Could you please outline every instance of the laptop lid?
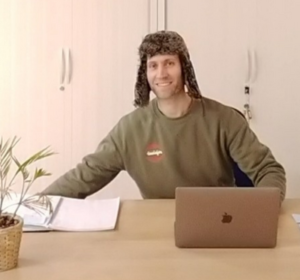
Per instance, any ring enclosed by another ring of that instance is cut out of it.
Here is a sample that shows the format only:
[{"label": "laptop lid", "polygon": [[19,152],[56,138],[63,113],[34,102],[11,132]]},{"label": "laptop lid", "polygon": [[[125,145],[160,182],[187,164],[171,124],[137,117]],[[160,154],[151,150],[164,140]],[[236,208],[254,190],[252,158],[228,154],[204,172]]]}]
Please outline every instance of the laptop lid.
[{"label": "laptop lid", "polygon": [[280,208],[280,189],[273,187],[247,187],[242,188],[232,187],[176,187],[175,204],[175,243],[177,247],[186,248],[262,248],[276,247],[277,236],[278,220]]}]

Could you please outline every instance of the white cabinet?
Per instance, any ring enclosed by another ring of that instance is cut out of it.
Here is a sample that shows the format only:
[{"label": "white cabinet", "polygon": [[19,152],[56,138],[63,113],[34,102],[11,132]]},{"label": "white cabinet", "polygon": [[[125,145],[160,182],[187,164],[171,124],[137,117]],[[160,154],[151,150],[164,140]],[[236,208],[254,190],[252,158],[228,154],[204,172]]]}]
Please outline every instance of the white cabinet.
[{"label": "white cabinet", "polygon": [[283,164],[286,169],[288,182],[287,195],[295,197],[300,197],[300,188],[298,187],[300,179],[300,170],[299,166],[300,150],[300,117],[299,113],[300,101],[300,85],[299,81],[300,73],[300,31],[299,18],[300,2],[296,0],[282,1],[284,0],[266,1],[260,1],[256,0],[256,13],[254,34],[255,50],[257,58],[257,76],[253,86],[253,93],[251,99],[253,106],[253,113],[255,117],[252,126],[260,138],[271,147],[274,153]]},{"label": "white cabinet", "polygon": [[[72,161],[74,165],[81,160],[83,156],[94,151],[101,139],[105,137],[112,128],[123,115],[133,110],[134,88],[137,73],[138,61],[138,47],[145,35],[149,30],[149,12],[148,1],[138,0],[125,1],[121,0],[90,1],[82,0],[75,0],[73,4],[73,17],[72,58],[74,66],[72,81],[72,108],[73,112],[72,125]],[[141,197],[134,181],[123,171],[119,176],[100,192],[95,195],[99,197],[108,197],[120,195],[124,198],[134,198]]]},{"label": "white cabinet", "polygon": [[[21,136],[20,151],[22,157],[30,154],[40,148],[50,145],[58,154],[42,163],[54,175],[40,182],[33,191],[41,190],[56,178],[77,164],[86,154],[94,151],[99,143],[121,116],[133,109],[134,87],[138,63],[138,47],[143,37],[149,30],[150,19],[148,0],[133,0],[129,2],[121,0],[11,0],[5,0],[0,2],[0,16],[1,20],[0,33],[0,53],[1,57],[0,80],[0,135],[6,137],[16,135]],[[97,196],[105,196],[140,197],[134,182],[124,172]]]},{"label": "white cabinet", "polygon": [[[16,135],[21,138],[16,152],[20,160],[24,160],[38,150],[50,145],[58,154],[42,163],[44,167],[56,176],[60,173],[66,171],[70,165],[70,146],[71,140],[70,127],[71,117],[69,105],[71,99],[70,90],[60,91],[60,74],[62,65],[60,54],[62,47],[70,42],[71,34],[71,0],[44,1],[36,0],[26,0],[22,1],[12,0],[5,0],[0,2],[0,16],[1,20],[0,33],[0,136],[6,138]],[[48,178],[37,183],[35,187],[40,188],[52,179]]]},{"label": "white cabinet", "polygon": [[[246,99],[244,93],[245,80],[249,73],[252,78],[248,84],[250,88],[250,101],[253,117],[250,124],[262,142],[269,146],[278,160],[283,164],[287,172],[288,185],[287,196],[300,196],[300,190],[297,186],[300,179],[298,163],[300,156],[300,132],[299,125],[300,87],[299,83],[300,63],[300,29],[298,13],[300,6],[300,2],[296,0],[287,1],[279,0],[272,1],[224,0],[214,0],[210,1],[200,0],[173,0],[159,6],[166,11],[159,19],[163,28],[178,31],[184,38],[189,48],[200,88],[204,96],[216,99],[224,103],[235,107],[243,111],[243,106]],[[248,49],[251,55],[248,69],[247,62],[247,53]],[[161,4],[167,2],[161,0]]]},{"label": "white cabinet", "polygon": [[206,1],[202,0],[197,1],[193,0],[183,1],[179,0],[168,1],[166,8],[165,29],[176,31],[183,36],[188,47],[195,70],[200,89],[205,96],[216,99],[227,104],[240,108],[244,103],[243,89],[246,73],[246,56],[249,37],[250,27],[251,10],[250,1],[240,0],[229,1],[219,0]]}]

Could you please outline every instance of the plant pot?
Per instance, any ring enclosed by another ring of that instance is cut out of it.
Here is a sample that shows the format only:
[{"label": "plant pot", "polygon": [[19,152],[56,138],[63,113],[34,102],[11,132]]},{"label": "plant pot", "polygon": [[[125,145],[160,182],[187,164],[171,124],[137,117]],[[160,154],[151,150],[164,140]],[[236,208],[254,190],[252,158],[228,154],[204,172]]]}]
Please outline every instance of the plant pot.
[{"label": "plant pot", "polygon": [[16,225],[4,229],[0,229],[0,272],[3,271],[11,269],[16,267],[18,263],[20,246],[22,237],[23,221],[22,217],[16,216],[14,218],[19,221]]}]

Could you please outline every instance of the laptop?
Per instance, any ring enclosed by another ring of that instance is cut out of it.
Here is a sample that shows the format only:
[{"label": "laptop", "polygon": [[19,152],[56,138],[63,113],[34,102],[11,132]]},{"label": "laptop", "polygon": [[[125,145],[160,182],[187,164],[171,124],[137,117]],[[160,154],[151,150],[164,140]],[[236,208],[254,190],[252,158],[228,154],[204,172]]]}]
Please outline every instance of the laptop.
[{"label": "laptop", "polygon": [[240,188],[236,187],[177,187],[175,197],[175,245],[180,248],[271,248],[276,246],[277,238],[278,219],[281,205],[280,192],[279,188],[271,187],[244,187]]}]

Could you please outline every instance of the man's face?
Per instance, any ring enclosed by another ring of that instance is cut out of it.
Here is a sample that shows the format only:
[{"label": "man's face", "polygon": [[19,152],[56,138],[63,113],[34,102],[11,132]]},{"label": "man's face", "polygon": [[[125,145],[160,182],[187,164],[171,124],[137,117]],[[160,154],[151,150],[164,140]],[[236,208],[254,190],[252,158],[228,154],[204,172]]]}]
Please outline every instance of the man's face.
[{"label": "man's face", "polygon": [[184,88],[182,77],[181,66],[180,61],[178,55],[169,55],[156,55],[152,57],[147,59],[147,79],[151,89],[154,93],[159,99],[167,99],[175,95],[183,92]]}]

